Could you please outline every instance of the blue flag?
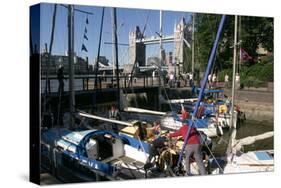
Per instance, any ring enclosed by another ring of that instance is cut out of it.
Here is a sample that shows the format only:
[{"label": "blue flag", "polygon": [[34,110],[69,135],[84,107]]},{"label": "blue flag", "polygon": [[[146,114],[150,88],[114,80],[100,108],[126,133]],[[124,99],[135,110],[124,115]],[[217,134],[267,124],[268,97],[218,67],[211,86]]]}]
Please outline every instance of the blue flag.
[{"label": "blue flag", "polygon": [[87,40],[88,40],[88,36],[87,38],[86,34],[84,34],[84,38]]},{"label": "blue flag", "polygon": [[82,43],[82,47],[81,51],[85,50],[83,51],[87,52],[88,52],[88,51],[85,45],[83,44]]}]

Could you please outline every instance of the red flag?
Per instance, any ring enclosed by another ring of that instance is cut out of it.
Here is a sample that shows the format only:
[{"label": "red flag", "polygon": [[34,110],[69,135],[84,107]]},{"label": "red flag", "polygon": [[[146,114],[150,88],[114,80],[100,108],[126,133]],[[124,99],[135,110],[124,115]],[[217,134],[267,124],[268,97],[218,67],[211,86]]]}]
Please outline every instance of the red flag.
[{"label": "red flag", "polygon": [[242,48],[240,48],[240,60],[244,61],[244,60],[248,61],[246,60],[252,60],[253,58]]}]

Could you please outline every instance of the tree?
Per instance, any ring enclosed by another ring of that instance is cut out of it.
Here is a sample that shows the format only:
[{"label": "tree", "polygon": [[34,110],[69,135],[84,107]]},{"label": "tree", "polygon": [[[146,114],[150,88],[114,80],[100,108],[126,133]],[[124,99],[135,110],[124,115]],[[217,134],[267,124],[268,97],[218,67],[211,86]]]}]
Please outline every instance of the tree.
[{"label": "tree", "polygon": [[256,50],[259,44],[263,44],[261,45],[268,50],[268,51],[273,52],[273,18],[259,17],[246,16],[242,16],[241,19],[241,42],[242,40],[241,47],[243,48],[252,56],[256,59],[257,55]]}]

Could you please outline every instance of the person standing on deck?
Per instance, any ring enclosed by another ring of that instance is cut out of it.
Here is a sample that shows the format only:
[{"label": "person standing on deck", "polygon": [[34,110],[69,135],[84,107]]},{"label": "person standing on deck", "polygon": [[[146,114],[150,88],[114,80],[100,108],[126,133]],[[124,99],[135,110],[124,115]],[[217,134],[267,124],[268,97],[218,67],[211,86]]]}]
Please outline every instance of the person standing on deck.
[{"label": "person standing on deck", "polygon": [[[121,118],[119,111],[115,106],[116,105],[112,105],[110,110],[109,111],[109,119],[120,120]],[[112,126],[112,130],[116,133],[118,133],[118,125],[115,123],[113,123]]]},{"label": "person standing on deck", "polygon": [[[205,175],[206,173],[205,167],[204,167],[199,139],[198,135],[195,129],[193,128],[192,127],[189,135],[185,150],[186,160],[186,175],[191,175],[190,170],[190,158],[194,153],[194,157],[197,164],[199,168],[199,171],[201,175]],[[184,138],[185,138],[189,128],[189,125],[184,121],[186,121],[188,117],[188,113],[184,108],[182,104],[182,120],[183,124],[181,128],[177,131],[174,133],[170,133],[166,136],[171,137],[183,136],[181,137]]]},{"label": "person standing on deck", "polygon": [[59,83],[58,88],[58,99],[59,99],[58,103],[58,107],[56,113],[55,111],[56,116],[55,121],[58,125],[63,125],[63,114],[64,114],[62,109],[62,105],[64,90],[64,79],[65,79],[63,71],[64,69],[63,64],[60,64],[58,70],[57,74],[57,78]]},{"label": "person standing on deck", "polygon": [[170,88],[173,88],[174,86],[174,82],[175,78],[173,73],[170,73],[169,78],[169,84]]},{"label": "person standing on deck", "polygon": [[224,80],[225,84],[224,82],[225,86],[225,88],[228,88],[229,84],[229,78],[228,74],[226,74]]},{"label": "person standing on deck", "polygon": [[63,71],[64,68],[62,63],[60,66],[59,64],[59,68],[57,73],[57,77],[59,84],[58,89],[58,93],[61,97],[64,92],[64,78],[65,80],[64,76]]}]

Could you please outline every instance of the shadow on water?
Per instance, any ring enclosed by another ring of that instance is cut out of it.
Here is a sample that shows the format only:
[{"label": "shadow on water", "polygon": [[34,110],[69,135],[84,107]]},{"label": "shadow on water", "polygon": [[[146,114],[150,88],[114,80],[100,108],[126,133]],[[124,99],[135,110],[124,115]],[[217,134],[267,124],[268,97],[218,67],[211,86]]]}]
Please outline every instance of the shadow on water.
[{"label": "shadow on water", "polygon": [[[271,122],[247,120],[237,129],[237,134],[236,138],[239,139],[244,138],[250,136],[255,136],[269,131],[273,131],[274,129],[273,122]],[[215,145],[214,154],[218,156],[221,156],[225,154],[229,137],[229,130],[224,130],[224,134],[220,140],[220,138],[216,138],[214,139]],[[255,150],[260,150],[273,149],[274,142],[274,138],[273,137],[258,141],[253,144],[244,147],[244,152]]]}]

